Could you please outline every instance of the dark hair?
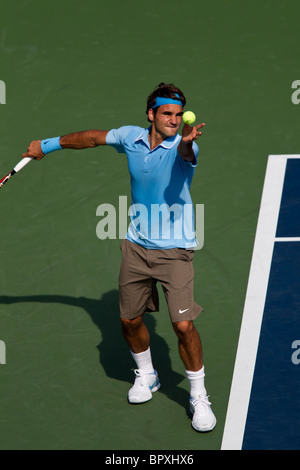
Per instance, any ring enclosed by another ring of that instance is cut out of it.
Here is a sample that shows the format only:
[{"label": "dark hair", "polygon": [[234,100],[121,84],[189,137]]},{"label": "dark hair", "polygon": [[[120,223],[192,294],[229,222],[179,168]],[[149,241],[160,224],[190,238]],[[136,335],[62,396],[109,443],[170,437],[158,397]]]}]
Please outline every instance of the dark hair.
[{"label": "dark hair", "polygon": [[[181,102],[183,102],[182,103],[184,107],[186,103],[186,99],[182,91],[174,85],[175,84],[169,83],[167,84],[162,82],[158,85],[148,97],[147,102],[146,114],[148,114],[149,109],[151,109],[153,105],[154,106],[156,101],[156,97],[163,97],[167,98],[176,99],[177,101],[178,97],[175,95],[178,94]],[[155,114],[158,108],[154,108],[154,112]]]}]

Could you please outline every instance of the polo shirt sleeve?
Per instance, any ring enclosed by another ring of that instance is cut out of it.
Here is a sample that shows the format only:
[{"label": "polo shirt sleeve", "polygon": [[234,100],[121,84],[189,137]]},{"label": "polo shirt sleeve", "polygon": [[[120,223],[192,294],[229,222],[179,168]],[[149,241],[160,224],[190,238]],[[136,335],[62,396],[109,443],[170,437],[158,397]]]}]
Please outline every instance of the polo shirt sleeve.
[{"label": "polo shirt sleeve", "polygon": [[115,148],[119,153],[125,153],[124,145],[125,145],[126,138],[132,130],[133,126],[123,126],[117,129],[111,129],[108,133],[106,137],[106,144],[111,146]]}]

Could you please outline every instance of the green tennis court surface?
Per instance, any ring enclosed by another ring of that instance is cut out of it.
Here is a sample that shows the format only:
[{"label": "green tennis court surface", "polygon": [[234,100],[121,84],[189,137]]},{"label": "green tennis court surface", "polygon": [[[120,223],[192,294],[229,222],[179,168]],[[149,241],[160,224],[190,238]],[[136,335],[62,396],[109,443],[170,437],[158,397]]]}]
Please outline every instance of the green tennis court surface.
[{"label": "green tennis court surface", "polygon": [[129,406],[126,398],[133,379],[133,363],[120,331],[117,288],[120,259],[119,240],[98,240],[96,233],[98,205],[108,203],[118,208],[119,195],[130,196],[126,159],[110,148],[53,153],[40,162],[32,162],[1,189],[0,339],[5,346],[6,357],[0,367],[0,449],[24,449],[219,450],[221,446],[268,154],[299,154],[299,107],[291,102],[293,80],[300,79],[300,69],[297,51],[300,5],[295,1],[217,1],[130,2],[61,1],[43,2],[32,0],[13,2],[2,0],[0,23],[0,78],[6,85],[6,104],[1,104],[0,167],[2,178],[18,162],[31,140],[52,137],[90,128],[108,129],[128,124],[148,126],[145,111],[146,97],[160,81],[173,82],[185,91],[188,106],[206,126],[200,141],[199,163],[192,185],[193,202],[205,205],[205,246],[195,254],[195,297],[206,309],[196,322],[203,342],[206,384],[218,422],[212,433],[199,434],[191,429],[188,407],[189,388],[164,299],[161,295],[161,311],[146,318],[152,337],[152,354],[163,387],[148,404]]}]

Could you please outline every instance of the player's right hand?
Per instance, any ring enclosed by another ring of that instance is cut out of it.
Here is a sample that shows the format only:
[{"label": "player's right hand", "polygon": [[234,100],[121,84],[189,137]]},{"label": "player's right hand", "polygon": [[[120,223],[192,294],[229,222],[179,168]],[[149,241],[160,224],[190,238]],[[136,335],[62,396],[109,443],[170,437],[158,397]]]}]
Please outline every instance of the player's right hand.
[{"label": "player's right hand", "polygon": [[32,141],[28,147],[27,152],[22,154],[22,156],[23,158],[28,157],[38,160],[40,160],[45,156],[41,149],[41,140],[34,140],[36,141]]}]

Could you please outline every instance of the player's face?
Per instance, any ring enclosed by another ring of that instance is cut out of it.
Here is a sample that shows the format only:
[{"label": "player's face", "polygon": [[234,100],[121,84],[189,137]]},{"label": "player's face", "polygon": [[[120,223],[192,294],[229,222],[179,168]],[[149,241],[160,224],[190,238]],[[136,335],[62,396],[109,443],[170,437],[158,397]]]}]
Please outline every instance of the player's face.
[{"label": "player's face", "polygon": [[150,109],[148,114],[149,118],[153,125],[156,132],[161,135],[162,138],[165,139],[169,137],[175,136],[179,129],[180,125],[182,121],[183,110],[181,105],[173,104],[166,104],[159,107],[155,115],[152,109]]}]

